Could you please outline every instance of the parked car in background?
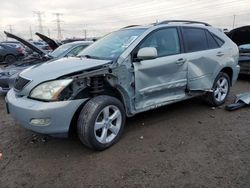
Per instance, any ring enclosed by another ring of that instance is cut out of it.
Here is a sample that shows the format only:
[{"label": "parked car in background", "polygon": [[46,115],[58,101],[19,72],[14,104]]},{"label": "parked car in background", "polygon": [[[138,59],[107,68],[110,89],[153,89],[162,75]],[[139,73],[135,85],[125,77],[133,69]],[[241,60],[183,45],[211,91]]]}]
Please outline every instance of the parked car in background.
[{"label": "parked car in background", "polygon": [[239,60],[239,64],[241,68],[240,69],[240,74],[245,74],[250,75],[250,44],[243,44],[245,45],[240,45],[239,48],[240,55]]},{"label": "parked car in background", "polygon": [[4,41],[6,42],[2,42],[0,43],[5,44],[15,48],[19,51],[20,51],[20,54],[21,52],[24,56],[28,53],[27,52],[26,50],[27,50],[25,46],[21,43],[17,41]]},{"label": "parked car in background", "polygon": [[37,41],[33,41],[31,42],[39,48],[45,51],[50,52],[52,50],[49,46],[49,45],[44,42]]},{"label": "parked car in background", "polygon": [[6,35],[11,38],[13,38],[21,42],[25,45],[27,46],[35,52],[36,53],[25,58],[21,61],[16,62],[16,63],[9,66],[7,66],[2,69],[0,69],[0,92],[5,93],[9,91],[9,89],[13,87],[15,80],[20,72],[27,68],[36,64],[42,63],[47,61],[51,61],[64,57],[68,57],[75,56],[81,51],[89,45],[93,43],[92,41],[82,41],[74,42],[62,45],[55,49],[53,52],[49,53],[43,50],[36,46],[32,43],[12,34],[6,32]]},{"label": "parked car in background", "polygon": [[237,44],[239,48],[240,55],[239,60],[240,70],[240,74],[250,74],[250,26],[244,26],[242,27],[236,28],[227,33],[227,34],[231,40]]},{"label": "parked car in background", "polygon": [[8,44],[0,43],[0,62],[5,62],[3,63],[11,64],[15,62],[21,58],[24,57],[24,52],[23,48],[19,47],[16,47],[18,46],[12,44]]},{"label": "parked car in background", "polygon": [[201,95],[210,105],[219,106],[225,102],[231,87],[237,79],[239,71],[238,60],[239,55],[238,48],[223,32],[205,23],[180,20],[171,20],[145,26],[137,26],[127,27],[111,33],[93,44],[84,50],[76,57],[64,58],[34,66],[20,73],[13,89],[8,92],[6,99],[8,109],[12,116],[26,128],[40,133],[54,135],[66,135],[75,130],[83,144],[93,149],[104,150],[118,141],[122,134],[126,116],[130,117],[138,113],[153,109],[166,105]]}]

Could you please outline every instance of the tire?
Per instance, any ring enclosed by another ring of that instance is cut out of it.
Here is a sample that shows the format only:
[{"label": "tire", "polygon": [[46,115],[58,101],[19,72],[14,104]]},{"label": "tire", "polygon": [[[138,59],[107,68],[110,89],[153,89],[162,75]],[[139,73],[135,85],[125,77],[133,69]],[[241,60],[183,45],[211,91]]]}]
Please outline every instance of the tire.
[{"label": "tire", "polygon": [[205,95],[205,101],[211,106],[212,106],[216,107],[221,105],[224,104],[227,98],[230,91],[230,79],[229,77],[226,73],[220,72],[216,78],[213,85],[213,92],[210,92]]},{"label": "tire", "polygon": [[83,107],[80,113],[77,124],[77,133],[79,138],[83,144],[92,149],[97,150],[103,150],[108,148],[117,142],[120,138],[122,134],[124,128],[125,120],[125,111],[122,103],[117,99],[110,96],[102,95],[93,98],[86,103]]},{"label": "tire", "polygon": [[12,64],[13,63],[17,60],[15,56],[13,55],[7,55],[5,58],[5,62],[8,64]]}]

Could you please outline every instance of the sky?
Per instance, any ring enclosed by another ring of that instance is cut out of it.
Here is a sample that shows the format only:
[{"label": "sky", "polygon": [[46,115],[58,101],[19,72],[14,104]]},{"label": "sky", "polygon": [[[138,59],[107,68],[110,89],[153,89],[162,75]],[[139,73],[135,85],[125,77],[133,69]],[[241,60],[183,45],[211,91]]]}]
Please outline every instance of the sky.
[{"label": "sky", "polygon": [[39,31],[37,15],[33,12],[38,11],[42,12],[42,20],[43,32],[53,38],[58,38],[56,18],[55,13],[60,13],[62,33],[63,38],[74,37],[83,37],[86,29],[87,37],[97,36],[101,36],[107,33],[128,25],[132,25],[136,24],[143,25],[159,21],[173,19],[180,19],[202,21],[207,22],[216,27],[232,29],[234,16],[235,14],[235,22],[234,26],[237,27],[244,25],[250,25],[250,0],[218,0],[214,1],[202,0],[128,0],[124,1],[118,0],[43,0],[39,1],[31,0],[1,0],[0,23],[0,39],[4,37],[3,30],[10,31],[10,24],[13,33],[26,38],[34,37],[34,33]]}]

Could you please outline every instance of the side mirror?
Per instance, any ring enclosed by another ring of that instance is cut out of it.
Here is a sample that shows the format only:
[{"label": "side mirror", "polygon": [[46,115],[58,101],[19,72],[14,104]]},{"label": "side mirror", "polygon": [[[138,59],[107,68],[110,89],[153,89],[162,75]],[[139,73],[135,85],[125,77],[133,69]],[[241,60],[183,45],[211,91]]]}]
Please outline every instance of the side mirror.
[{"label": "side mirror", "polygon": [[137,58],[141,60],[147,60],[154,59],[158,57],[158,54],[156,48],[152,47],[145,47],[143,48],[142,48],[138,51]]},{"label": "side mirror", "polygon": [[72,57],[76,56],[72,53],[70,53],[65,56],[67,57]]}]

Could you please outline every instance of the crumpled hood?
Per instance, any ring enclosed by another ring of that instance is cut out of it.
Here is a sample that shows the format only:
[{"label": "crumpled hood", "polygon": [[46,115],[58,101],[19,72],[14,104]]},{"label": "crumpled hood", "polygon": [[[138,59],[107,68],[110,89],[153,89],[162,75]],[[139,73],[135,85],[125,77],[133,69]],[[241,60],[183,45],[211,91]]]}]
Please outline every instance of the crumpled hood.
[{"label": "crumpled hood", "polygon": [[111,63],[111,60],[103,60],[91,59],[75,57],[65,57],[67,58],[63,58],[53,61],[46,62],[41,64],[35,65],[27,69],[20,73],[20,76],[33,80],[36,82],[41,82],[49,80],[55,79],[62,76],[76,72],[85,70],[104,65],[108,63]]}]

